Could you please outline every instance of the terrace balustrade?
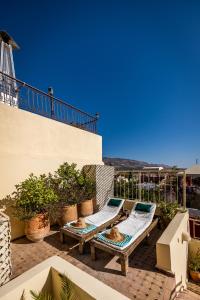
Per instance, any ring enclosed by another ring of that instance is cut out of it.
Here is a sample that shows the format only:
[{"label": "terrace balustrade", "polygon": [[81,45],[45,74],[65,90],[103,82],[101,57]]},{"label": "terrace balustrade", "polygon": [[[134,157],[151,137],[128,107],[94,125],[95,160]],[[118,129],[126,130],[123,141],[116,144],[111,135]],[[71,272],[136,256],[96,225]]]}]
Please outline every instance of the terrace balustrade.
[{"label": "terrace balustrade", "polygon": [[41,91],[22,81],[12,77],[0,71],[0,102],[13,106],[17,106],[21,109],[55,120],[90,132],[97,133],[97,126],[98,114],[93,116],[73,106],[64,101],[54,97],[51,92],[47,93]]},{"label": "terrace balustrade", "polygon": [[116,171],[114,181],[114,195],[117,197],[135,200],[158,202],[163,201],[167,201],[171,202],[178,201],[182,206],[183,202],[183,175],[179,174],[179,172],[171,170],[166,172],[167,171],[144,171],[135,170],[133,171]]}]

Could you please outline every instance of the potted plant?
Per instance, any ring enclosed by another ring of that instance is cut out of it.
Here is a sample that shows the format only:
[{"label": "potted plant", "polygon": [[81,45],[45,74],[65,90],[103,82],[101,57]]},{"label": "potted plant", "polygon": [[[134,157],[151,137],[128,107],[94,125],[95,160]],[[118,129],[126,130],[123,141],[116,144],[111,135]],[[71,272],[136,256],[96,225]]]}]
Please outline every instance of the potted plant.
[{"label": "potted plant", "polygon": [[198,248],[196,254],[193,258],[190,258],[189,267],[189,272],[191,277],[193,281],[198,282],[200,282],[200,248]]},{"label": "potted plant", "polygon": [[71,165],[66,162],[59,167],[54,176],[51,176],[52,183],[54,190],[58,196],[60,212],[60,216],[59,221],[60,225],[63,225],[71,221],[77,220],[78,216],[77,209],[77,203],[79,202],[78,195],[79,182],[80,178],[80,173],[76,168],[76,164],[72,163]]},{"label": "potted plant", "polygon": [[166,228],[169,224],[176,214],[178,209],[178,203],[176,202],[170,202],[162,201],[159,203],[159,207],[161,216],[160,220],[161,224],[161,227]]},{"label": "potted plant", "polygon": [[95,181],[90,177],[89,177],[83,170],[80,175],[79,184],[80,185],[79,192],[80,196],[79,197],[80,201],[79,208],[79,212],[82,217],[85,217],[89,215],[93,214],[93,203],[95,199],[95,195],[96,191],[95,186]]},{"label": "potted plant", "polygon": [[57,202],[57,196],[54,192],[52,188],[48,185],[48,181],[46,175],[41,175],[38,177],[31,174],[28,178],[19,184],[15,186],[16,190],[11,197],[13,201],[14,216],[21,220],[25,221],[25,233],[28,239],[35,242],[42,240],[50,230],[49,216],[52,212],[54,203]]}]

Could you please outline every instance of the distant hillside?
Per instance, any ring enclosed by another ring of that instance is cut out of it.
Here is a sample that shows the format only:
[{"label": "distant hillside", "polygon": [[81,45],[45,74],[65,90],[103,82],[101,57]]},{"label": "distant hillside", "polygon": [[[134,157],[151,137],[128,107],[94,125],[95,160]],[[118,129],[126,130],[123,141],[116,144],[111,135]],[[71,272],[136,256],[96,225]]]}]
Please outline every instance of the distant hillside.
[{"label": "distant hillside", "polygon": [[165,168],[171,168],[170,166],[163,164],[153,164],[142,161],[134,160],[131,159],[115,158],[104,157],[103,160],[105,164],[106,165],[113,166],[118,169],[128,170],[133,169],[143,169],[143,167],[160,167],[158,166]]}]

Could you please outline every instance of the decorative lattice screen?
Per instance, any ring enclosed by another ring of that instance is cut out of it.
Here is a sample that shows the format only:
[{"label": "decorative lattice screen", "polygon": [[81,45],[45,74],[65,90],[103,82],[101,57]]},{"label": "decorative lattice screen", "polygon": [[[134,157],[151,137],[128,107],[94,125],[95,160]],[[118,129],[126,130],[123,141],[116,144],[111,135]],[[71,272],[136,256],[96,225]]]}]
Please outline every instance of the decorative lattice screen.
[{"label": "decorative lattice screen", "polygon": [[10,280],[11,274],[12,273],[11,268],[11,251],[10,247],[11,235],[11,229],[9,219],[10,218],[1,211],[0,212],[0,286],[1,286]]},{"label": "decorative lattice screen", "polygon": [[101,209],[102,207],[105,203],[108,198],[113,196],[114,186],[114,167],[110,166],[100,165],[86,165],[88,166],[84,166],[84,171],[90,176],[95,179],[96,183],[96,200],[97,210]]}]

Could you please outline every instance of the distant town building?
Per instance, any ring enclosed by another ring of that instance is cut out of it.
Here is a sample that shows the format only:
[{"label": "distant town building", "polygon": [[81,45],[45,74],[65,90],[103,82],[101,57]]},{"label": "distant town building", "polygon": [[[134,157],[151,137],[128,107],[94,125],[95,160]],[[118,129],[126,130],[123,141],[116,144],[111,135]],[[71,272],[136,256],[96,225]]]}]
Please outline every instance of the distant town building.
[{"label": "distant town building", "polygon": [[160,166],[157,166],[153,167],[143,167],[143,170],[148,170],[153,171],[151,170],[160,171],[164,169],[164,168]]}]

